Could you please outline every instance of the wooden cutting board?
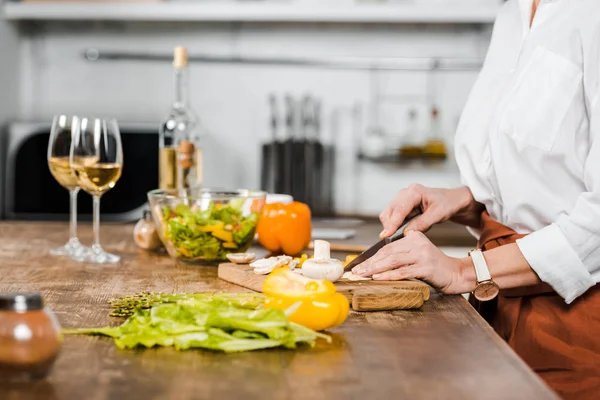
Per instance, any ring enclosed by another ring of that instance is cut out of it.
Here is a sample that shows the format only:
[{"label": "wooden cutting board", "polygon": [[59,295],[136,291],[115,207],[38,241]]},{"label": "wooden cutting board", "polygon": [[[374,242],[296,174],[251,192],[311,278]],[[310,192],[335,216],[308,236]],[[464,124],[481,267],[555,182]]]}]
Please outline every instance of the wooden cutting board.
[{"label": "wooden cutting board", "polygon": [[[373,311],[399,309],[410,309],[419,308],[430,296],[430,287],[426,284],[417,280],[397,281],[342,281],[334,282],[338,292],[347,297],[355,311]],[[230,263],[219,264],[218,271],[218,277],[223,280],[257,292],[262,292],[262,285],[267,276],[255,274],[253,268],[247,265],[238,265]]]}]

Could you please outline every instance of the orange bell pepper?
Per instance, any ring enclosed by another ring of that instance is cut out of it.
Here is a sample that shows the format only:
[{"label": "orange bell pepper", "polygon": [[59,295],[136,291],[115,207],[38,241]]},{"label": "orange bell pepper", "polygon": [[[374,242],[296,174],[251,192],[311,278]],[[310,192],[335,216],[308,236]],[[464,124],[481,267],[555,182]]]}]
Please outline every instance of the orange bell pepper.
[{"label": "orange bell pepper", "polygon": [[312,234],[311,221],[311,212],[309,207],[305,204],[298,202],[293,202],[289,204],[274,203],[265,205],[257,227],[258,240],[263,247],[273,253],[282,253],[292,256],[299,254],[307,247],[311,239]]},{"label": "orange bell pepper", "polygon": [[288,316],[289,320],[319,332],[342,324],[346,319],[349,313],[349,303],[346,297],[338,293],[333,283],[325,280],[314,280],[290,271],[286,266],[275,270],[267,277],[263,284],[263,291],[266,295],[265,308],[270,308],[286,310],[299,303],[298,307],[292,314]]}]

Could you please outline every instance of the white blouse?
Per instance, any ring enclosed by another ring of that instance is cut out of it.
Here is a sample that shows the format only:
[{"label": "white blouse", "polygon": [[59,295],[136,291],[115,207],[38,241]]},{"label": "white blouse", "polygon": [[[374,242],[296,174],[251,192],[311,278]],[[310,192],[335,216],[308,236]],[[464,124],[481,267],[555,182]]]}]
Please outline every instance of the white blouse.
[{"label": "white blouse", "polygon": [[530,234],[516,243],[537,275],[569,303],[600,281],[600,0],[542,0],[530,29],[532,0],[509,0],[502,8],[495,24],[490,47],[481,73],[472,91],[460,122],[456,138],[456,155],[463,181],[471,190],[476,200],[484,204],[491,217],[520,233]]}]

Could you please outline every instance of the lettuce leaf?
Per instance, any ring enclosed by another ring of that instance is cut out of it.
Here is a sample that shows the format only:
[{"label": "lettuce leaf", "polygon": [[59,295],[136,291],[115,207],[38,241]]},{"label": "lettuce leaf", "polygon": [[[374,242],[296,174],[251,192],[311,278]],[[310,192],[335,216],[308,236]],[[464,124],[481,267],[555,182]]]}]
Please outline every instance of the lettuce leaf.
[{"label": "lettuce leaf", "polygon": [[258,214],[253,213],[245,219],[240,222],[238,230],[234,231],[233,238],[234,236],[234,242],[241,246],[249,242],[253,239],[258,222]]},{"label": "lettuce leaf", "polygon": [[313,346],[317,338],[330,339],[327,336],[290,322],[281,310],[259,308],[261,296],[253,294],[228,294],[211,295],[203,294],[166,296],[166,300],[171,302],[155,305],[147,309],[138,309],[119,327],[72,329],[62,330],[66,334],[82,334],[110,336],[119,349],[131,349],[139,347],[172,346],[179,350],[198,348],[227,352],[238,352],[277,347],[296,348],[300,342]]}]

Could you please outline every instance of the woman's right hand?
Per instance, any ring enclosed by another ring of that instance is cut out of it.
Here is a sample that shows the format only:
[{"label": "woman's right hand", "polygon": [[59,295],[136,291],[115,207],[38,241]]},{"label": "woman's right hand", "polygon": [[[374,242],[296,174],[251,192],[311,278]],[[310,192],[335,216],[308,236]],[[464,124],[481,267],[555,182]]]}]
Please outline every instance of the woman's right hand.
[{"label": "woman's right hand", "polygon": [[400,191],[395,198],[379,216],[384,228],[380,235],[381,239],[390,236],[398,229],[412,210],[420,206],[423,213],[407,226],[406,231],[411,230],[425,232],[435,224],[449,220],[471,227],[479,227],[481,214],[484,208],[482,204],[475,201],[469,187],[450,189],[429,188],[418,184],[414,184]]}]

